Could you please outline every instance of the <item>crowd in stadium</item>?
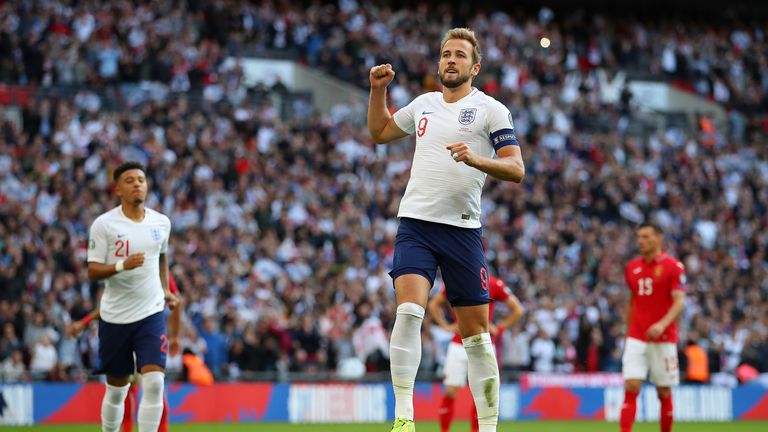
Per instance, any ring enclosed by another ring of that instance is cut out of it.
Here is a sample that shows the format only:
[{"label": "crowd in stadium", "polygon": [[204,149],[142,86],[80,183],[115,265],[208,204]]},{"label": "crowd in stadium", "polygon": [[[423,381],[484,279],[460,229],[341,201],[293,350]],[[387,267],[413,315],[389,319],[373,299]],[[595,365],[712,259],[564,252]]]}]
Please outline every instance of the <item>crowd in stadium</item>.
[{"label": "crowd in stadium", "polygon": [[[526,164],[526,178],[520,186],[488,180],[483,205],[487,257],[493,272],[507,282],[529,312],[519,325],[504,332],[498,351],[504,370],[567,371],[620,371],[625,300],[623,265],[635,252],[633,227],[648,217],[665,227],[668,252],[685,263],[688,276],[687,307],[680,325],[680,349],[696,344],[708,352],[710,372],[732,372],[743,363],[768,373],[768,156],[762,119],[768,82],[766,35],[755,27],[732,25],[730,32],[694,21],[673,26],[624,18],[558,14],[546,8],[531,14],[477,13],[460,19],[447,8],[402,10],[361,6],[355,0],[307,7],[227,1],[174,2],[86,2],[73,9],[67,2],[5,1],[0,8],[0,81],[11,84],[105,88],[125,82],[159,81],[172,92],[205,91],[216,104],[192,103],[183,98],[144,103],[132,111],[108,111],[85,92],[79,98],[39,97],[24,107],[21,127],[4,121],[0,138],[0,373],[8,381],[33,377],[55,380],[82,379],[94,366],[99,338],[95,324],[76,337],[67,328],[96,306],[100,287],[88,281],[85,261],[88,227],[95,217],[115,205],[109,170],[124,160],[137,160],[147,165],[151,191],[147,206],[168,214],[172,222],[171,269],[186,303],[183,346],[203,357],[218,379],[248,378],[248,372],[330,372],[347,359],[359,357],[369,371],[385,370],[395,304],[389,276],[398,204],[408,178],[412,140],[376,148],[365,129],[365,105],[339,107],[332,115],[283,120],[271,104],[246,104],[241,71],[220,66],[229,53],[282,53],[365,88],[369,66],[390,61],[398,74],[390,92],[391,105],[401,107],[421,92],[433,90],[437,43],[445,28],[464,23],[479,32],[485,58],[478,86],[510,107]],[[630,133],[637,109],[622,82],[625,72],[662,75],[729,108],[728,122],[719,128],[668,128],[647,134]],[[426,320],[423,331],[423,370],[436,371],[449,336]],[[169,359],[169,370],[181,369],[179,356]],[[552,43],[546,50],[539,43],[545,34]]]}]

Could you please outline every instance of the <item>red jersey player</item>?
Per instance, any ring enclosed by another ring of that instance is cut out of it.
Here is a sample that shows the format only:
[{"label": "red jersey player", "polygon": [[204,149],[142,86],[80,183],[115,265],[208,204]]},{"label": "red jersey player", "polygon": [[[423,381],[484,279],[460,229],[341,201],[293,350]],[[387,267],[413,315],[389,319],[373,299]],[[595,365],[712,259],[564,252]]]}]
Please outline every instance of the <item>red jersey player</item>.
[{"label": "red jersey player", "polygon": [[679,383],[676,321],[684,309],[684,294],[686,278],[683,264],[662,251],[663,231],[659,225],[646,221],[638,227],[636,234],[640,256],[630,261],[625,268],[625,279],[630,291],[627,307],[627,318],[628,328],[622,361],[625,384],[625,396],[621,411],[620,422],[621,432],[630,432],[635,419],[637,398],[643,382],[650,372],[650,381],[656,386],[661,408],[660,416],[661,432],[670,432],[673,420],[673,407],[670,387]]},{"label": "red jersey player", "polygon": [[[444,379],[445,391],[440,410],[440,420],[441,432],[448,432],[453,418],[453,408],[455,395],[460,388],[467,385],[468,367],[468,359],[462,343],[462,339],[455,324],[449,324],[445,319],[442,313],[443,306],[448,302],[444,290],[429,300],[428,309],[430,314],[438,325],[447,330],[454,332],[454,337],[448,347],[445,363],[445,375]],[[504,330],[520,319],[524,313],[524,309],[518,300],[510,291],[503,281],[494,277],[489,277],[489,284],[490,289],[489,296],[492,301],[489,306],[490,333],[495,337],[502,334]],[[494,301],[504,302],[510,310],[509,315],[500,323],[496,326],[493,325],[493,313]],[[472,421],[471,430],[475,432],[479,430],[476,408],[473,403],[472,412]]]}]

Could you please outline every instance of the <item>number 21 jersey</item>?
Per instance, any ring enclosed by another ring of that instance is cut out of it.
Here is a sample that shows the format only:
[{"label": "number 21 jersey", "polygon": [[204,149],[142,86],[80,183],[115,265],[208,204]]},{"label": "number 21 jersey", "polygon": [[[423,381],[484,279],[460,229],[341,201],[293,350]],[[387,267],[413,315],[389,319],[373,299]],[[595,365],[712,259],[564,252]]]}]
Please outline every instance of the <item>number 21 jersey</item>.
[{"label": "number 21 jersey", "polygon": [[132,221],[122,211],[121,205],[97,217],[91,226],[88,251],[88,261],[106,264],[113,264],[135,253],[144,252],[144,262],[142,266],[116,274],[106,279],[104,293],[101,299],[100,308],[101,318],[107,322],[117,324],[132,323],[164,310],[164,295],[160,279],[159,262],[160,255],[166,253],[171,229],[169,217],[150,209],[145,209],[145,218],[140,222]]}]

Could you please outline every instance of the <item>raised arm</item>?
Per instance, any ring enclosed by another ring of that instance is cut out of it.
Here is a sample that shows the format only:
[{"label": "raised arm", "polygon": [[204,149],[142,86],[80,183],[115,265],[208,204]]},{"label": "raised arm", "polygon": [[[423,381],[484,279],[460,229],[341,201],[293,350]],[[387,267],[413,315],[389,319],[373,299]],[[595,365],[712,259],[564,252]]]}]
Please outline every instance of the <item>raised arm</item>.
[{"label": "raised arm", "polygon": [[371,85],[367,120],[369,132],[371,136],[376,143],[387,143],[400,138],[407,136],[408,134],[400,129],[395,123],[387,107],[386,101],[387,87],[393,79],[395,74],[390,64],[375,66],[371,68],[369,76]]}]

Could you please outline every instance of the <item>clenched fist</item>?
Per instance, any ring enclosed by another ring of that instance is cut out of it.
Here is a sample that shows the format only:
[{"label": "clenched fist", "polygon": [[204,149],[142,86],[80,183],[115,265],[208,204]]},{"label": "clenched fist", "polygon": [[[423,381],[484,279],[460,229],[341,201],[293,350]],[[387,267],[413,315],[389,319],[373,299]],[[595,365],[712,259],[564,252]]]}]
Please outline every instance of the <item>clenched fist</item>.
[{"label": "clenched fist", "polygon": [[126,258],[124,262],[124,270],[130,270],[142,266],[144,263],[144,258],[145,252],[140,252],[131,255]]},{"label": "clenched fist", "polygon": [[463,142],[453,143],[449,145],[445,148],[451,153],[451,157],[457,162],[463,162],[469,166],[474,166],[476,158],[475,154],[469,146],[469,145]]},{"label": "clenched fist", "polygon": [[391,64],[384,64],[382,65],[378,65],[371,68],[369,76],[371,85],[371,88],[385,88],[391,83],[394,78],[395,74]]}]

